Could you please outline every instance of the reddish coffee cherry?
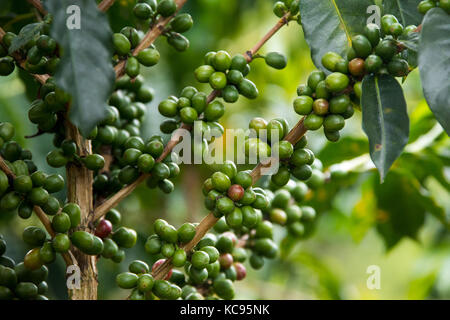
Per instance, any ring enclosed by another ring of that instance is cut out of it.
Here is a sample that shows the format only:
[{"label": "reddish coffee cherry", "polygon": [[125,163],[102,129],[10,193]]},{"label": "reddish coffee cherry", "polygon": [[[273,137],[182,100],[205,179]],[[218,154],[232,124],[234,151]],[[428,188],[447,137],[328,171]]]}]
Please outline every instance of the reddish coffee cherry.
[{"label": "reddish coffee cherry", "polygon": [[245,266],[241,263],[235,263],[234,265],[236,272],[236,276],[237,274],[236,280],[241,281],[239,280],[243,280],[246,276],[247,272]]},{"label": "reddish coffee cherry", "polygon": [[109,220],[103,219],[98,223],[98,224],[95,231],[95,234],[97,237],[104,238],[108,237],[112,231],[112,224]]},{"label": "reddish coffee cherry", "polygon": [[233,258],[231,254],[227,253],[226,254],[222,254],[219,258],[219,262],[221,267],[221,269],[227,269],[231,267],[233,263]]},{"label": "reddish coffee cherry", "polygon": [[348,68],[350,72],[353,76],[360,76],[364,74],[365,72],[365,62],[364,60],[359,58],[355,58],[349,62]]},{"label": "reddish coffee cherry", "polygon": [[233,186],[232,184],[228,190],[227,194],[230,199],[236,202],[241,200],[243,198],[244,194],[245,191],[243,187],[237,184],[234,184]]},{"label": "reddish coffee cherry", "polygon": [[[159,266],[163,264],[166,260],[167,259],[161,259],[157,261],[153,264],[152,269],[152,273],[154,273]],[[171,278],[172,274],[172,269],[169,270],[171,271],[169,271],[164,279],[165,280],[169,280]]]}]

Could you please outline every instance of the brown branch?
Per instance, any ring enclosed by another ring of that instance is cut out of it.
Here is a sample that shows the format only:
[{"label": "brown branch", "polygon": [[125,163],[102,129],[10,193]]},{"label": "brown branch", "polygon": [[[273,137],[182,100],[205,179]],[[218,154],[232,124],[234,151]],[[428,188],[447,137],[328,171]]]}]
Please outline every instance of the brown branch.
[{"label": "brown branch", "polygon": [[[164,17],[159,18],[155,25],[146,33],[143,39],[139,44],[133,51],[133,56],[135,56],[141,51],[149,47],[164,31],[166,26],[172,19],[176,13],[169,17],[164,18]],[[116,78],[122,77],[125,73],[126,60],[124,60],[115,65]],[[177,13],[188,0],[176,0]]]},{"label": "brown branch", "polygon": [[123,188],[118,192],[97,207],[94,212],[93,219],[91,220],[95,221],[99,219],[105,215],[109,210],[113,208],[131,193],[132,193],[137,186],[151,176],[148,174],[142,174],[137,180]]},{"label": "brown branch", "polygon": [[39,11],[39,13],[45,16],[48,12],[44,9],[44,7],[41,2],[40,0],[27,0],[29,3]]},{"label": "brown branch", "polygon": [[[83,230],[89,232],[93,231],[92,219],[93,215],[93,172],[84,167],[70,162],[66,167],[67,185],[67,194],[68,202],[75,203],[81,208],[81,223],[77,230]],[[97,299],[97,286],[98,288],[96,261],[97,257],[85,254],[76,248],[72,248],[74,256],[77,260],[81,273],[81,289],[69,289],[69,297],[74,300],[93,300]],[[66,138],[75,142],[77,146],[78,156],[83,157],[92,153],[92,148],[90,140],[84,139],[80,133],[77,127],[72,124],[69,120],[66,120]]]},{"label": "brown branch", "polygon": [[250,50],[245,53],[246,58],[249,63],[253,60],[253,55],[257,53],[266,42],[271,39],[274,34],[280,30],[283,26],[288,24],[290,16],[290,13],[286,13],[268,33]]},{"label": "brown branch", "polygon": [[[104,215],[126,197],[142,182],[150,176],[148,174],[144,174],[132,184],[128,185],[96,208],[94,215],[94,221],[100,218]],[[276,24],[253,48],[245,53],[246,58],[249,63],[253,60],[253,55],[258,52],[263,45],[283,26],[288,23],[290,14],[288,13],[282,18]],[[156,162],[160,162],[165,159],[179,142],[182,136],[176,132],[175,132],[165,147],[163,152]],[[220,90],[214,90],[207,96],[207,104],[211,103],[219,94]],[[179,129],[191,130],[190,126],[183,124]]]},{"label": "brown branch", "polygon": [[104,0],[99,3],[98,8],[100,11],[105,12],[114,4],[115,0]]}]

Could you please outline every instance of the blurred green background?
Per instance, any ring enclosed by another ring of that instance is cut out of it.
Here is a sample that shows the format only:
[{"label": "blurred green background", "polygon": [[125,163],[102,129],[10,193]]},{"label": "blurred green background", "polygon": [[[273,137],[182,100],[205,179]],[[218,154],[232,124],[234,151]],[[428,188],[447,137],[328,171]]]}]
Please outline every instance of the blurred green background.
[{"label": "blurred green background", "polygon": [[[237,299],[450,299],[450,235],[449,231],[450,199],[450,141],[431,115],[423,97],[418,71],[414,70],[404,84],[405,94],[411,119],[411,144],[395,164],[385,183],[380,186],[378,175],[369,164],[367,139],[361,128],[361,112],[357,113],[346,125],[340,142],[332,144],[326,141],[321,131],[308,133],[309,146],[323,162],[325,170],[336,164],[354,159],[360,164],[343,177],[331,181],[310,195],[308,202],[317,209],[319,216],[312,235],[303,241],[294,243],[285,238],[285,230],[276,228],[276,238],[281,244],[281,256],[258,271],[249,270],[246,280],[236,283]],[[195,25],[186,35],[190,41],[190,50],[178,54],[161,36],[155,43],[162,57],[158,65],[144,72],[145,79],[155,90],[155,100],[148,105],[148,116],[143,129],[144,138],[159,132],[159,125],[163,119],[157,112],[158,102],[170,95],[177,95],[185,85],[193,85],[209,93],[208,87],[197,84],[192,71],[203,62],[203,55],[208,51],[227,50],[231,54],[242,53],[249,49],[278,21],[272,11],[273,0],[192,0],[182,9],[193,16]],[[126,251],[126,260],[118,266],[109,260],[99,260],[99,293],[101,299],[123,299],[128,293],[117,288],[114,281],[116,274],[127,269],[128,263],[135,259],[153,262],[143,249],[145,240],[152,232],[151,223],[160,216],[176,226],[186,221],[197,222],[208,213],[203,206],[202,183],[212,172],[208,167],[197,165],[184,165],[174,193],[168,195],[141,187],[118,206],[124,218],[123,225],[135,228],[139,235],[138,245]],[[298,85],[306,82],[309,73],[314,69],[301,27],[292,21],[262,48],[261,53],[280,51],[288,57],[288,67],[281,71],[268,68],[261,58],[252,63],[249,77],[258,87],[260,94],[256,101],[243,98],[233,105],[227,105],[225,115],[221,122],[225,128],[247,128],[249,120],[258,115],[268,120],[277,117],[285,117],[292,127],[299,119],[291,107]],[[12,122],[16,127],[16,137],[23,146],[32,150],[36,164],[47,172],[55,172],[45,164],[45,155],[54,147],[48,135],[25,140],[24,135],[33,134],[35,129],[27,119],[29,104],[36,91],[28,77],[17,72],[10,76],[0,78],[0,120]],[[1,213],[0,230],[8,242],[8,255],[19,261],[28,250],[20,240],[22,229],[31,223],[9,213]],[[113,31],[117,32],[132,21],[131,12],[135,0],[118,0],[108,13]],[[60,257],[56,264],[50,266],[50,299],[66,299],[63,262]],[[0,24],[11,30],[18,30],[31,17],[10,15],[9,7],[0,5]],[[381,271],[381,290],[369,290],[366,284],[369,275],[366,271],[370,265],[379,266]],[[26,3],[14,4],[29,11]],[[61,201],[66,195],[59,194]]]}]

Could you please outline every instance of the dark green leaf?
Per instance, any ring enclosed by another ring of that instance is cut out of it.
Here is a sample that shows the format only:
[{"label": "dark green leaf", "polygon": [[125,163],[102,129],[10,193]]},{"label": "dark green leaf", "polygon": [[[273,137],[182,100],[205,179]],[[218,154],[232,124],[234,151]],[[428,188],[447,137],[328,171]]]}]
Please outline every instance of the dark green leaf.
[{"label": "dark green leaf", "polygon": [[422,199],[422,196],[419,190],[420,185],[412,176],[393,170],[389,174],[386,178],[385,182],[382,186],[376,182],[374,184],[374,189],[377,201],[378,210],[377,217],[377,230],[384,239],[386,247],[390,249],[394,246],[404,237],[408,237],[412,239],[416,239],[419,230],[424,222],[427,209]]},{"label": "dark green leaf", "polygon": [[418,11],[417,7],[421,0],[383,0],[383,14],[391,14],[397,17],[399,21],[403,26],[414,25],[419,25],[421,22],[423,17],[421,13]]},{"label": "dark green leaf", "polygon": [[449,136],[450,134],[450,110],[449,106],[450,96],[450,36],[450,16],[446,12],[439,8],[435,8],[427,12],[424,19],[419,44],[419,67],[421,79],[425,97],[436,118]]},{"label": "dark green leaf", "polygon": [[14,38],[8,50],[10,54],[11,54],[16,51],[23,48],[26,44],[37,36],[41,31],[45,24],[44,22],[39,22],[35,23],[29,24],[22,28],[17,37]]},{"label": "dark green leaf", "polygon": [[365,77],[363,81],[362,101],[363,128],[369,139],[370,151],[371,158],[378,170],[380,174],[381,181],[383,181],[389,169],[401,153],[409,138],[409,119],[407,114],[406,103],[402,89],[396,79],[389,75],[384,75],[378,76],[371,75]]},{"label": "dark green leaf", "polygon": [[303,29],[306,40],[311,49],[311,53],[314,64],[325,71],[325,69],[322,65],[321,60],[322,56],[329,51],[333,51],[345,57],[347,49],[351,44],[351,37],[356,33],[361,33],[367,21],[366,13],[369,6],[374,4],[374,0],[316,0],[312,1],[300,1],[300,10]]},{"label": "dark green leaf", "polygon": [[407,34],[407,35],[399,37],[399,42],[402,44],[407,48],[416,52],[418,51],[419,37],[419,33],[417,32],[411,32]]},{"label": "dark green leaf", "polygon": [[97,9],[95,1],[81,0],[76,3],[81,12],[81,29],[68,29],[66,22],[70,15],[65,13],[67,8],[74,3],[70,0],[50,0],[46,2],[47,9],[54,17],[51,34],[59,43],[63,50],[60,66],[55,76],[57,85],[72,95],[72,101],[70,118],[73,123],[78,126],[83,134],[88,134],[98,122],[104,118],[106,107],[106,102],[113,89],[115,77],[111,59],[113,53],[112,44],[112,33],[105,15]]}]

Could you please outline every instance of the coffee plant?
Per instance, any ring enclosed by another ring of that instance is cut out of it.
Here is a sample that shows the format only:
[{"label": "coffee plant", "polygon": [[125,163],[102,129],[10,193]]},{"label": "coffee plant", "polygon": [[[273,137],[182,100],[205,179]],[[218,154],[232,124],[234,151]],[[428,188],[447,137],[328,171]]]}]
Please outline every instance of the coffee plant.
[{"label": "coffee plant", "polygon": [[[309,145],[306,134],[322,128],[324,137],[331,142],[340,141],[340,132],[355,113],[362,112],[362,126],[368,138],[371,158],[382,182],[408,142],[410,128],[406,102],[401,84],[415,68],[419,68],[426,101],[446,133],[450,133],[450,70],[449,66],[450,2],[446,0],[406,1],[401,7],[397,1],[351,0],[340,1],[287,0],[274,2],[273,28],[250,48],[242,48],[242,52],[208,51],[192,73],[197,81],[154,105],[155,89],[147,85],[142,72],[157,65],[161,55],[153,41],[163,36],[176,53],[189,51],[191,41],[183,34],[195,26],[195,14],[181,11],[187,0],[140,0],[127,7],[130,20],[116,33],[111,30],[107,14],[115,1],[32,0],[14,2],[10,9],[32,15],[32,21],[17,30],[8,25],[0,29],[0,75],[7,77],[15,71],[33,77],[39,87],[25,116],[36,128],[30,139],[41,135],[52,135],[53,143],[45,159],[50,168],[65,168],[65,174],[42,171],[30,151],[22,147],[11,123],[0,122],[0,214],[16,212],[20,219],[30,219],[35,214],[42,225],[31,223],[23,230],[22,239],[29,249],[19,263],[8,257],[7,243],[0,234],[0,299],[46,299],[48,267],[61,255],[67,267],[76,266],[80,271],[80,287],[69,287],[70,299],[97,299],[97,261],[104,258],[118,264],[123,262],[129,249],[136,245],[138,236],[132,226],[122,225],[118,204],[141,184],[162,190],[161,197],[175,190],[175,179],[183,168],[180,158],[197,154],[208,155],[212,144],[225,133],[221,120],[228,106],[242,99],[256,100],[262,93],[251,79],[253,60],[264,60],[267,68],[284,69],[288,63],[284,53],[259,51],[282,28],[302,28],[316,68],[298,88],[292,107],[299,118],[294,127],[282,118],[253,117],[241,151],[246,163],[228,160],[213,167],[201,190],[191,190],[204,195],[204,209],[210,212],[198,223],[187,222],[177,226],[161,218],[157,219],[145,243],[145,251],[154,263],[147,263],[148,256],[132,261],[125,272],[117,274],[116,284],[127,291],[123,296],[133,300],[176,299],[234,299],[234,281],[243,281],[248,273],[262,268],[267,260],[278,259],[281,244],[274,237],[274,228],[281,228],[286,240],[296,243],[311,235],[317,215],[316,209],[305,200],[347,173],[341,170],[327,170]],[[144,118],[158,111],[165,119],[159,126],[160,134],[145,138],[140,134]],[[378,18],[367,15],[367,8],[377,4],[383,13]],[[188,140],[190,144],[181,155],[171,151]],[[199,129],[202,138],[187,137],[182,133]],[[251,159],[259,161],[253,169],[247,170]],[[64,200],[56,194],[65,190],[67,196]],[[276,170],[266,171],[275,164]]]}]

